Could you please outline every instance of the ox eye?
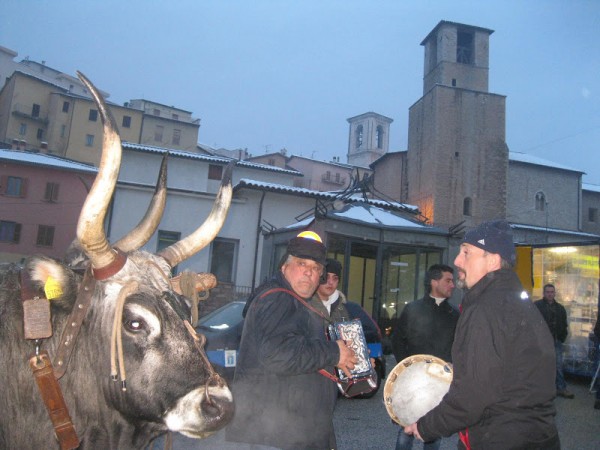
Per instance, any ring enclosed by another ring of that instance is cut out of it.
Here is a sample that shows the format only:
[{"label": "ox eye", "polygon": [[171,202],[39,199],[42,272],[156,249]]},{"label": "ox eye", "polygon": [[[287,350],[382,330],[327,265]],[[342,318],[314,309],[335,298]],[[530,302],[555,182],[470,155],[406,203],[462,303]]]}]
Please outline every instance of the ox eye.
[{"label": "ox eye", "polygon": [[136,319],[129,319],[131,320],[124,321],[123,324],[126,329],[131,332],[139,332],[144,330],[145,329],[145,325],[143,321]]}]

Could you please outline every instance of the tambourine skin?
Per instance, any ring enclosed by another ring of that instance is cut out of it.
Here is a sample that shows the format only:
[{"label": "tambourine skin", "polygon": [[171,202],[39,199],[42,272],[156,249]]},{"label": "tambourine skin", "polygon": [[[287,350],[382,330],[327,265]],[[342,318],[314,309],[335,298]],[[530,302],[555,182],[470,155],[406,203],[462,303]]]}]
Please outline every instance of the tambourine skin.
[{"label": "tambourine skin", "polygon": [[397,364],[387,377],[383,394],[385,407],[392,420],[405,427],[415,422],[424,415],[438,405],[449,389],[453,375],[451,364],[432,355],[417,354],[406,358]]}]

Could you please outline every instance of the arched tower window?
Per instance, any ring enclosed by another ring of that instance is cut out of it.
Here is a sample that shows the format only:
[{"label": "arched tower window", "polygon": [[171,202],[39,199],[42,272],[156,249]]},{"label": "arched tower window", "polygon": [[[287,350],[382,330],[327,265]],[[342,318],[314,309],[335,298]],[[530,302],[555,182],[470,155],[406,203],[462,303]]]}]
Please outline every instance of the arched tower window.
[{"label": "arched tower window", "polygon": [[469,197],[465,197],[463,203],[463,215],[468,216],[472,216],[472,199]]},{"label": "arched tower window", "polygon": [[537,192],[535,195],[535,210],[540,211],[545,211],[546,205],[546,201],[545,196],[543,192]]},{"label": "arched tower window", "polygon": [[362,146],[363,140],[363,127],[362,125],[358,125],[356,129],[356,148],[360,148]]},{"label": "arched tower window", "polygon": [[383,147],[383,128],[380,124],[376,129],[376,137],[377,147],[378,149],[382,149]]}]

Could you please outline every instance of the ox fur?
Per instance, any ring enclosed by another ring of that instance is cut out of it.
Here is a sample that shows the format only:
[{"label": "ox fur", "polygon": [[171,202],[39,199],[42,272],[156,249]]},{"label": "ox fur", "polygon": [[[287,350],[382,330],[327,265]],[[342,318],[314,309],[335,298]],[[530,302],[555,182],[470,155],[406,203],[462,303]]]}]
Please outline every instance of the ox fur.
[{"label": "ox fur", "polygon": [[[84,321],[65,375],[59,381],[70,415],[81,443],[80,449],[144,449],[153,439],[169,430],[180,432],[191,437],[203,437],[226,425],[233,413],[233,403],[230,391],[223,382],[209,388],[212,404],[205,397],[205,386],[209,372],[182,320],[165,300],[165,296],[177,295],[170,288],[163,274],[169,274],[170,268],[163,258],[141,251],[129,253],[127,263],[119,273],[104,281],[97,281],[91,304]],[[0,449],[43,449],[60,448],[27,361],[34,351],[34,344],[23,337],[23,314],[17,266],[11,265],[0,268],[0,376],[3,385],[0,391]],[[43,295],[43,287],[49,275],[59,281],[63,295],[51,301],[53,336],[43,342],[42,347],[53,358],[68,315],[76,299],[80,278],[66,265],[45,257],[32,257],[25,262],[23,269],[29,273],[35,288]],[[132,280],[139,282],[139,289],[128,297],[123,308],[122,342],[127,376],[127,392],[120,390],[121,383],[110,379],[110,338],[118,294],[123,284]]]}]

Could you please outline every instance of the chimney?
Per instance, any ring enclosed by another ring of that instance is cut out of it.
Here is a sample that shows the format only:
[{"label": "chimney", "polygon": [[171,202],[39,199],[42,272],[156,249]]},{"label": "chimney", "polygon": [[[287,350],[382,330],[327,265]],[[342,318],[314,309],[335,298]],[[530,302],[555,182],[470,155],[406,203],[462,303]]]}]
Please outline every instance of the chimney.
[{"label": "chimney", "polygon": [[19,143],[19,150],[25,151],[26,150],[27,142],[24,140],[20,140]]},{"label": "chimney", "polygon": [[43,140],[40,144],[40,153],[48,154],[48,143],[44,141]]},{"label": "chimney", "polygon": [[19,148],[19,140],[17,139],[12,139],[11,148],[13,150],[18,150]]}]

